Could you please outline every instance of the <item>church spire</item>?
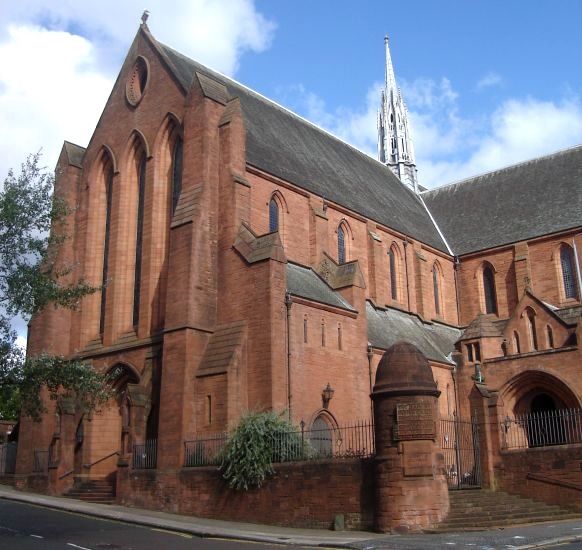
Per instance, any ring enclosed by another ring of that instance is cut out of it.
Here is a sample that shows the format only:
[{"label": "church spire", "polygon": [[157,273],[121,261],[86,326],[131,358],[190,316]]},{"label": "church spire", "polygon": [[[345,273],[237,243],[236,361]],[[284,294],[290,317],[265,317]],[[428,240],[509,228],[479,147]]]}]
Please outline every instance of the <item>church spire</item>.
[{"label": "church spire", "polygon": [[384,38],[386,59],[385,74],[385,86],[381,93],[381,104],[378,113],[378,157],[380,161],[386,164],[401,181],[415,192],[418,192],[417,172],[415,163],[413,146],[407,109],[400,90],[397,86],[391,56],[388,36]]}]

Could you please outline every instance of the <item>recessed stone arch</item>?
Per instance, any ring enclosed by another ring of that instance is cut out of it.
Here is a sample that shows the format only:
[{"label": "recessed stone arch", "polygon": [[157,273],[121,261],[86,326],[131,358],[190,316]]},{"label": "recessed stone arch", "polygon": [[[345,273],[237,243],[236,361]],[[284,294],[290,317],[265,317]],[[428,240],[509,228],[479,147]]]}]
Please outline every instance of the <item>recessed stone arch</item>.
[{"label": "recessed stone arch", "polygon": [[504,386],[500,392],[501,401],[505,409],[505,415],[526,414],[532,412],[532,403],[537,396],[546,395],[552,398],[557,409],[581,408],[581,401],[570,388],[568,383],[557,375],[543,370],[535,370],[529,369],[518,374],[509,380]]}]

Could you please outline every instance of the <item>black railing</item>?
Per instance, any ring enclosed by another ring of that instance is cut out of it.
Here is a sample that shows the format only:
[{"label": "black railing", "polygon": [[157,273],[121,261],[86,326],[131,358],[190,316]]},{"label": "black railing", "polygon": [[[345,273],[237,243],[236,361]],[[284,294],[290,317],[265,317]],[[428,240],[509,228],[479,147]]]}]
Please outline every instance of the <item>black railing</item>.
[{"label": "black railing", "polygon": [[35,449],[33,457],[33,473],[48,473],[49,457],[49,450],[41,450]]},{"label": "black railing", "polygon": [[[302,429],[277,433],[271,439],[272,457],[272,462],[277,463],[281,462],[314,460],[326,458],[340,459],[345,458],[364,458],[373,456],[375,452],[374,439],[374,427],[372,422],[366,421],[340,427],[328,427],[308,430]],[[219,465],[221,461],[221,454],[228,442],[228,435],[224,433],[199,434],[193,440],[185,441],[185,455],[184,466],[189,467]]]},{"label": "black railing", "polygon": [[152,469],[156,468],[157,462],[157,440],[153,439],[149,440],[142,444],[133,444],[132,462],[133,469]]},{"label": "black railing", "polygon": [[563,410],[546,411],[517,415],[512,418],[508,416],[500,423],[501,441],[502,449],[509,450],[582,443],[582,409],[561,409]]},{"label": "black railing", "polygon": [[0,475],[13,474],[15,473],[16,464],[17,444],[16,442],[8,442],[10,443],[0,444]]}]

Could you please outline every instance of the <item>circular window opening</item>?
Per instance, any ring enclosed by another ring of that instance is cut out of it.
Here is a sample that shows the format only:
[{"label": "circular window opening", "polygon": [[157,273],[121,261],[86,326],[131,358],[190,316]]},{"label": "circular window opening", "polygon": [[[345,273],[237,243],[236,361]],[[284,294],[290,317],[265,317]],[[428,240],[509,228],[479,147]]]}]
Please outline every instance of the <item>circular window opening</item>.
[{"label": "circular window opening", "polygon": [[132,106],[136,106],[142,99],[148,80],[148,65],[146,61],[143,57],[138,57],[131,72],[126,85],[126,96],[128,101]]}]

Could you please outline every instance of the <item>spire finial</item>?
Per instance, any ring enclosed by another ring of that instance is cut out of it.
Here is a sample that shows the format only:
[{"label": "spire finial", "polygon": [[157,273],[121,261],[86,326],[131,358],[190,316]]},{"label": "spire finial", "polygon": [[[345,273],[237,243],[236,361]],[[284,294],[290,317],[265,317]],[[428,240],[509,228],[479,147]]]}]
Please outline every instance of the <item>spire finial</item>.
[{"label": "spire finial", "polygon": [[150,12],[146,9],[143,13],[141,17],[141,21],[143,25],[147,26],[147,21],[149,17]]},{"label": "spire finial", "polygon": [[391,89],[395,94],[397,91],[395,76],[391,58],[390,50],[389,45],[389,38],[387,34],[384,39],[386,60],[385,76],[386,91],[388,95]]}]

